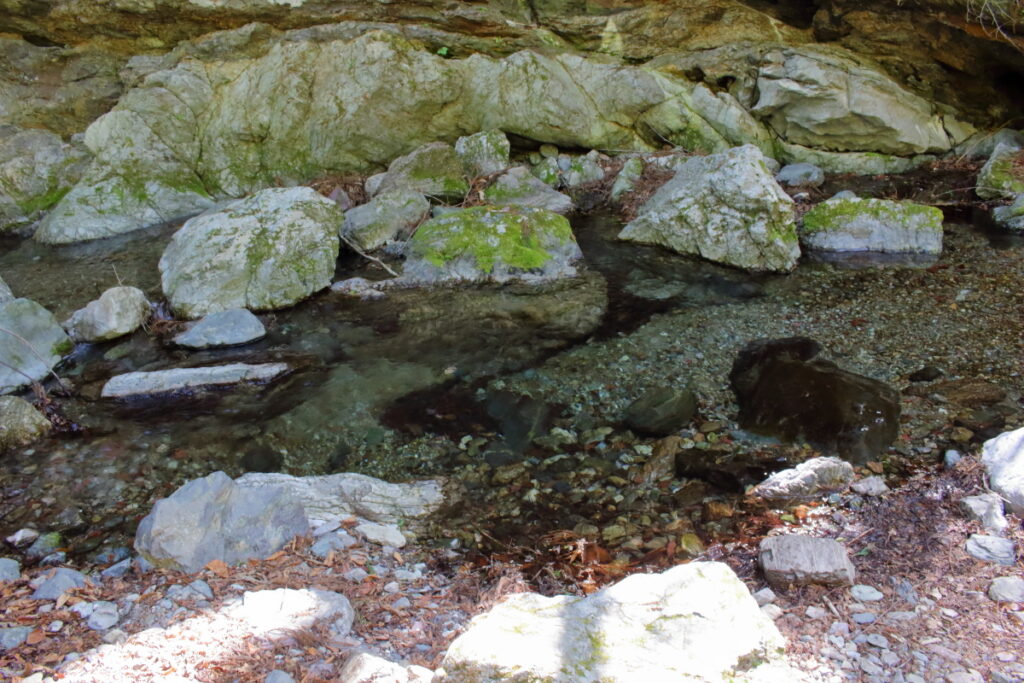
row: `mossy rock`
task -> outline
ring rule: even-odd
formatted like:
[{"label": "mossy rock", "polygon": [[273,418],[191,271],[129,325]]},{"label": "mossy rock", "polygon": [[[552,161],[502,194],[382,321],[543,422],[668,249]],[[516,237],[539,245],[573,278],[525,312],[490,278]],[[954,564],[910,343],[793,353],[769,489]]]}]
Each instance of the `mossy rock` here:
[{"label": "mossy rock", "polygon": [[1024,193],[1024,150],[1011,144],[1003,143],[998,145],[979,173],[976,192],[982,199],[1010,199],[1019,194]]},{"label": "mossy rock", "polygon": [[800,232],[801,240],[806,248],[823,251],[939,254],[942,248],[942,211],[936,208],[916,203],[854,198],[834,198],[819,204],[804,215]]}]

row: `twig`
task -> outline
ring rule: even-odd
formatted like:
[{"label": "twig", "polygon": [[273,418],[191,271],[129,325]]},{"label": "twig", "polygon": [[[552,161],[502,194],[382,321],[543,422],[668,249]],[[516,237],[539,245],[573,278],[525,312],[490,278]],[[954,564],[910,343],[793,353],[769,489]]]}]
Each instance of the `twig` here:
[{"label": "twig", "polygon": [[345,235],[340,235],[341,239],[345,244],[359,255],[379,265],[390,274],[395,277],[399,277],[399,274],[382,261],[381,260],[366,253]]}]

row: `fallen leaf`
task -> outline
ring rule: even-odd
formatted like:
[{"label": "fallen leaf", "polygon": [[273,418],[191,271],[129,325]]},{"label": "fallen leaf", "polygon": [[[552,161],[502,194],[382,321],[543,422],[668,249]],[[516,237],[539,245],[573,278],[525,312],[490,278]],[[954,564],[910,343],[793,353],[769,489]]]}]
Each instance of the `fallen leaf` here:
[{"label": "fallen leaf", "polygon": [[29,645],[35,645],[46,639],[45,633],[40,629],[36,629],[30,633],[27,637],[25,642]]},{"label": "fallen leaf", "polygon": [[214,559],[207,564],[205,568],[212,572],[220,578],[227,578],[230,572],[228,567],[224,561],[219,559]]}]

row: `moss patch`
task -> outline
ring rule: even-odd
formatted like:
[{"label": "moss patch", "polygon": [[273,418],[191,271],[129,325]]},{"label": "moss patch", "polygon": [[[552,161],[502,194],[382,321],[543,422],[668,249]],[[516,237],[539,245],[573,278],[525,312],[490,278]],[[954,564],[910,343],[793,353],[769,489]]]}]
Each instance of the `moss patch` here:
[{"label": "moss patch", "polygon": [[869,217],[883,224],[912,225],[923,230],[942,231],[942,211],[933,207],[906,202],[899,202],[875,199],[850,199],[828,200],[817,205],[803,216],[802,231],[807,234],[831,230],[842,229],[852,221],[864,217]]}]

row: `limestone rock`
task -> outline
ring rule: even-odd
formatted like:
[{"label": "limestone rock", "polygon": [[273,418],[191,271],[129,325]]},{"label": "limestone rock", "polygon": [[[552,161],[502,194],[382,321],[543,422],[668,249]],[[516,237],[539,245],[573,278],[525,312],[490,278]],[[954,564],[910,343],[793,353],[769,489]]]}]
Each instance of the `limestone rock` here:
[{"label": "limestone rock", "polygon": [[1024,192],[1018,194],[1012,203],[1006,206],[1000,206],[993,209],[991,214],[995,223],[1002,228],[1010,232],[1019,233],[1024,233]]},{"label": "limestone rock", "polygon": [[972,534],[968,539],[965,546],[967,553],[979,560],[1007,566],[1014,566],[1016,562],[1016,549],[1014,543],[1008,539],[980,534]]},{"label": "limestone rock", "polygon": [[202,349],[246,344],[262,338],[267,332],[257,316],[246,309],[231,309],[209,314],[172,339],[175,344],[189,348]]},{"label": "limestone rock", "polygon": [[806,248],[824,251],[866,251],[886,253],[913,253],[938,254],[942,251],[943,213],[937,208],[905,202],[876,199],[846,198],[832,198],[815,206],[803,216],[800,232],[801,241]]},{"label": "limestone rock", "polygon": [[587,597],[562,596],[548,598],[532,593],[514,595],[489,612],[474,619],[467,630],[451,644],[442,665],[452,683],[486,683],[511,680],[541,680],[559,683],[599,680],[609,683],[627,683],[642,680],[700,680],[713,681],[753,674],[751,664],[778,661],[785,643],[770,619],[763,615],[747,589],[724,563],[696,562],[672,568],[662,574],[634,575]]},{"label": "limestone rock", "polygon": [[416,226],[430,215],[430,203],[420,191],[400,187],[395,189],[381,191],[369,202],[346,211],[341,229],[341,235],[351,240],[361,249],[371,251],[395,240],[408,237]]},{"label": "limestone rock", "polygon": [[444,201],[458,201],[464,198],[469,189],[469,185],[464,173],[462,163],[455,151],[450,145],[438,141],[423,146],[404,156],[395,159],[389,166],[386,174],[379,184],[376,194],[398,189],[415,192]]},{"label": "limestone rock", "polygon": [[441,480],[425,480],[407,483],[392,483],[357,473],[345,473],[300,477],[276,473],[247,473],[235,481],[240,488],[258,491],[268,487],[284,489],[301,504],[310,520],[329,521],[355,516],[375,523],[416,527],[446,501]]},{"label": "limestone rock", "polygon": [[966,497],[960,500],[960,508],[970,520],[979,522],[986,531],[995,535],[1001,535],[1009,525],[1003,513],[1003,502],[1000,496],[994,493],[987,493],[978,495]]},{"label": "limestone rock", "polygon": [[371,522],[365,522],[356,526],[354,530],[371,542],[384,546],[388,546],[396,548],[403,548],[406,544],[406,538],[396,526],[380,524]]},{"label": "limestone rock", "polygon": [[820,584],[830,586],[848,586],[853,584],[855,570],[843,545],[835,540],[792,534],[768,537],[762,540],[760,547],[759,561],[766,578],[773,588],[780,590],[792,585]]},{"label": "limestone rock", "polygon": [[334,203],[306,187],[268,189],[216,211],[191,219],[174,235],[160,260],[163,289],[175,313],[192,318],[229,309],[271,310],[289,306],[330,285],[339,249],[338,227],[343,219]]},{"label": "limestone rock", "polygon": [[51,428],[50,422],[37,410],[29,403],[23,399],[9,396],[1,396],[0,401],[0,451],[19,446],[26,445],[49,432]]},{"label": "limestone rock", "polygon": [[640,209],[637,218],[625,226],[619,235],[620,239],[663,246],[683,254],[695,254],[713,261],[751,270],[790,271],[795,265],[800,253],[793,216],[793,202],[774,181],[765,164],[763,154],[755,147],[748,145],[719,154],[690,158],[681,165],[672,179],[658,190]]},{"label": "limestone rock", "polygon": [[0,129],[0,233],[39,220],[43,213],[59,201],[81,177],[90,157],[80,144],[64,142],[58,135],[42,130]]},{"label": "limestone rock", "polygon": [[42,380],[73,347],[73,343],[51,313],[30,299],[19,298],[0,304],[0,363],[0,394],[9,393],[34,381]]},{"label": "limestone rock", "polygon": [[897,437],[899,427],[900,405],[898,392],[884,383],[845,371],[827,361],[815,359],[821,347],[809,338],[795,338],[752,341],[740,351],[730,373],[730,381],[740,407],[739,422],[745,429],[789,440],[802,439],[837,452],[844,459],[857,465],[875,457]]},{"label": "limestone rock", "polygon": [[1024,602],[1024,578],[1013,576],[1015,577],[999,577],[993,580],[988,590],[988,595],[994,602]]},{"label": "limestone rock", "polygon": [[63,325],[73,340],[93,343],[107,341],[133,332],[141,326],[149,316],[150,305],[144,293],[135,287],[119,286],[105,290],[101,296],[73,314]]},{"label": "limestone rock", "polygon": [[689,423],[697,409],[697,398],[693,391],[687,388],[676,389],[668,387],[657,387],[647,391],[626,408],[624,419],[629,428],[640,433],[658,436],[667,436],[680,430]]},{"label": "limestone rock", "polygon": [[237,486],[224,472],[215,472],[206,477],[188,482],[165,499],[161,499],[139,525],[135,541],[135,549],[155,566],[174,568],[189,572],[196,572],[213,560],[222,560],[230,565],[252,558],[264,558],[275,552],[295,537],[309,532],[309,524],[301,504],[285,490],[268,488],[259,491]]},{"label": "limestone rock", "polygon": [[793,144],[782,140],[776,140],[775,151],[779,159],[787,164],[810,163],[831,174],[873,175],[906,173],[936,159],[935,155],[919,155],[908,157],[872,152],[839,152]]},{"label": "limestone rock", "polygon": [[498,177],[484,192],[484,199],[490,204],[497,206],[520,206],[543,209],[560,214],[568,214],[574,207],[572,199],[566,195],[555,190],[549,185],[533,175],[528,168],[520,166],[510,169]]},{"label": "limestone rock", "polygon": [[450,213],[422,224],[408,243],[406,264],[402,279],[411,283],[469,282],[522,280],[533,281],[576,275],[576,270],[572,263],[582,256],[567,219],[547,210],[524,207],[474,207]]},{"label": "limestone rock", "polygon": [[354,610],[346,597],[336,592],[314,589],[300,589],[281,588],[273,590],[245,591],[241,600],[224,610],[225,616],[242,621],[261,635],[276,633],[307,630],[321,624],[327,624],[333,636],[340,638],[348,635],[354,620]]},{"label": "limestone rock", "polygon": [[509,166],[510,145],[507,136],[499,130],[491,130],[478,133],[470,136],[460,137],[455,143],[455,152],[462,163],[465,173],[470,177],[475,177],[487,175],[503,170]]},{"label": "limestone rock", "polygon": [[823,184],[825,177],[824,171],[820,168],[810,163],[796,163],[783,166],[775,177],[780,184],[792,187],[818,187]]},{"label": "limestone rock", "polygon": [[977,181],[976,193],[983,199],[996,199],[1000,198],[1011,199],[1016,195],[1024,193],[1024,170],[1020,163],[1024,150],[1020,147],[1002,142],[995,149],[979,173]]},{"label": "limestone rock", "polygon": [[859,151],[908,156],[921,153],[949,151],[953,144],[932,104],[902,88],[881,71],[839,51],[817,46],[799,46],[770,52],[764,56],[757,80],[758,100],[751,112],[763,120],[787,142],[838,151]]},{"label": "limestone rock", "polygon": [[268,382],[288,372],[289,366],[284,363],[272,363],[252,365],[240,363],[226,365],[126,373],[112,378],[104,385],[101,394],[103,398],[125,398],[135,396],[163,394],[201,388],[230,385],[245,382]]},{"label": "limestone rock", "polygon": [[832,492],[844,490],[852,482],[854,475],[853,467],[847,462],[835,457],[816,457],[801,463],[794,468],[783,470],[772,475],[753,489],[751,494],[762,498],[769,502],[789,504],[810,502]]},{"label": "limestone rock", "polygon": [[985,442],[982,451],[982,460],[989,478],[989,486],[997,493],[1006,500],[1010,510],[1019,515],[1024,513],[1024,427],[1000,435]]}]

